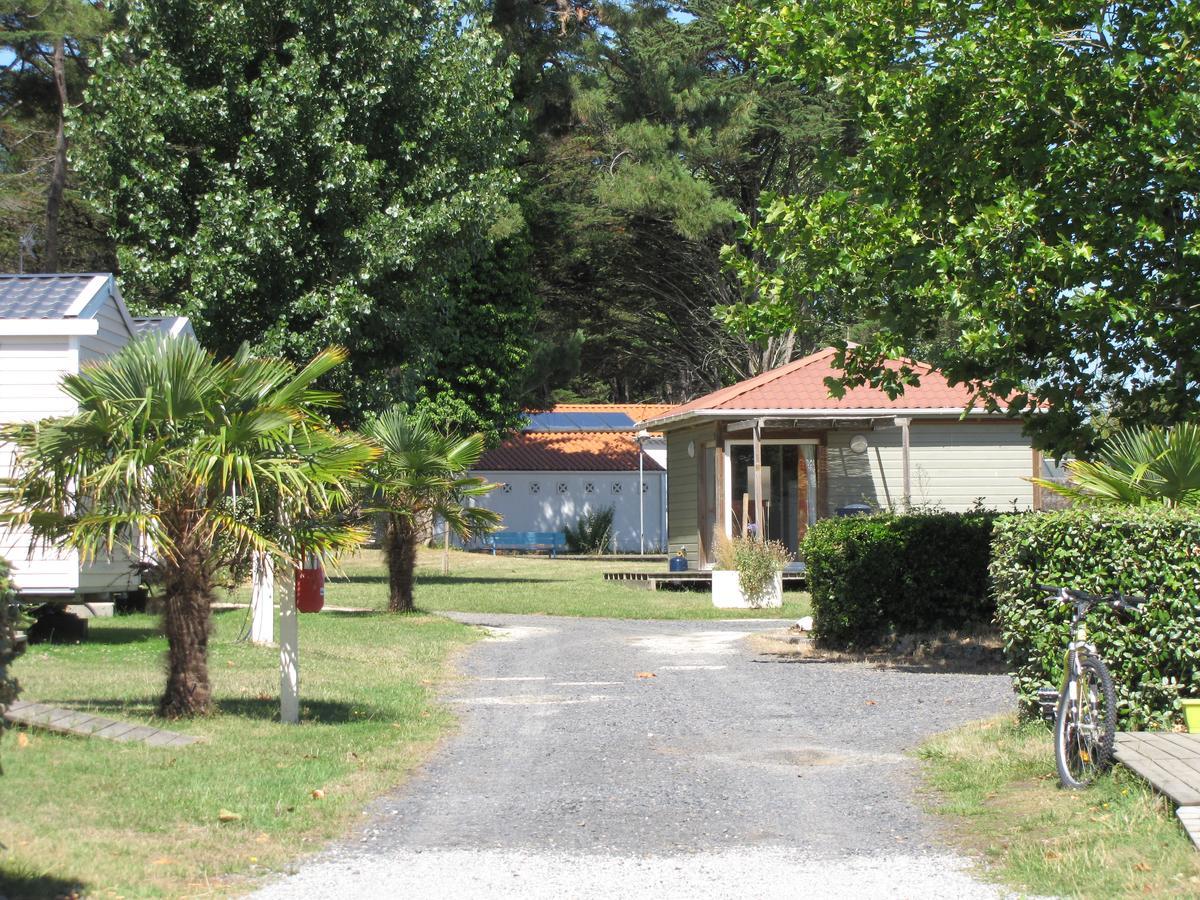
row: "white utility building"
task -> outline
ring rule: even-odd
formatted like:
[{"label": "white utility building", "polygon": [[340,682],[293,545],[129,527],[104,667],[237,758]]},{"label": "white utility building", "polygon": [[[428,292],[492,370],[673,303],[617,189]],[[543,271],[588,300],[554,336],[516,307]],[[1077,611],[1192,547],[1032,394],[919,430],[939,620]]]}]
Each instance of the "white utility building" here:
[{"label": "white utility building", "polygon": [[500,486],[477,503],[502,513],[504,531],[558,532],[576,524],[582,515],[614,507],[613,553],[660,553],[666,550],[666,445],[661,433],[639,433],[636,423],[670,409],[661,405],[561,404],[546,412],[532,413],[524,430],[485,454],[475,472]]}]

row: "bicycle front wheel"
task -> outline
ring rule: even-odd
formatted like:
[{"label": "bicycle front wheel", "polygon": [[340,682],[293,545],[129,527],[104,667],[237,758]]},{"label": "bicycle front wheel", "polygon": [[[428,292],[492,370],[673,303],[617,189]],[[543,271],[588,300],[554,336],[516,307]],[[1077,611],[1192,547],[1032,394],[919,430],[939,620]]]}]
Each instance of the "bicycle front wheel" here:
[{"label": "bicycle front wheel", "polygon": [[1063,787],[1070,789],[1085,788],[1111,766],[1116,727],[1116,701],[1112,678],[1103,660],[1086,650],[1078,653],[1078,664],[1071,660],[1067,685],[1060,696],[1055,723],[1055,748],[1058,773]]}]

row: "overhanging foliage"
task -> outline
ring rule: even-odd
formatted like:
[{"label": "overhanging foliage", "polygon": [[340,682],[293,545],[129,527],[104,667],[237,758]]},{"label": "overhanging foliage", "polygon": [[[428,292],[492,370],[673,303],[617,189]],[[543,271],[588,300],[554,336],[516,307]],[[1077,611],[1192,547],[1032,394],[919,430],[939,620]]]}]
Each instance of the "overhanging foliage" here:
[{"label": "overhanging foliage", "polygon": [[749,284],[791,315],[827,315],[877,326],[845,354],[849,384],[870,382],[895,392],[911,381],[912,371],[888,372],[880,363],[924,345],[938,349],[930,360],[953,380],[978,388],[981,402],[1027,413],[1046,403],[1050,413],[1030,419],[1041,444],[1060,452],[1086,450],[1095,436],[1087,421],[1091,409],[1107,408],[1124,420],[1173,422],[1192,414],[1200,403],[1200,255],[1197,251],[1196,174],[1200,167],[1200,7],[1193,3],[1059,1],[1036,3],[867,0],[808,0],[766,7],[749,0],[737,8],[736,19],[746,49],[767,73],[809,86],[829,85],[867,137],[859,152],[832,160],[833,192],[767,198],[764,220],[749,234],[757,253],[742,268]]}]

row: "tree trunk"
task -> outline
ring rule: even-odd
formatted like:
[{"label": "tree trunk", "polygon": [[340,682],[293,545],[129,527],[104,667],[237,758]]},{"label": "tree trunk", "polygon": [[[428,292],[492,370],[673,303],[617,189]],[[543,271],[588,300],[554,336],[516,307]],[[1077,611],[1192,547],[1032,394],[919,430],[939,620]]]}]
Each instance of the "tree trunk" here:
[{"label": "tree trunk", "polygon": [[207,554],[198,546],[180,548],[179,558],[164,563],[165,613],[165,630],[168,641],[168,681],[159,708],[159,715],[170,718],[187,717],[208,712],[211,705],[211,689],[207,665],[207,643],[210,625],[210,612],[212,596],[212,580],[208,568]]},{"label": "tree trunk", "polygon": [[389,583],[389,612],[408,612],[414,609],[413,592],[417,547],[417,535],[414,524],[409,517],[389,514],[384,544],[388,567]]},{"label": "tree trunk", "polygon": [[58,111],[54,163],[47,193],[45,255],[45,270],[51,272],[59,271],[59,218],[65,188],[67,159],[66,152],[65,117],[68,102],[65,73],[65,38],[60,35],[55,38],[53,54],[53,75],[58,98]]}]

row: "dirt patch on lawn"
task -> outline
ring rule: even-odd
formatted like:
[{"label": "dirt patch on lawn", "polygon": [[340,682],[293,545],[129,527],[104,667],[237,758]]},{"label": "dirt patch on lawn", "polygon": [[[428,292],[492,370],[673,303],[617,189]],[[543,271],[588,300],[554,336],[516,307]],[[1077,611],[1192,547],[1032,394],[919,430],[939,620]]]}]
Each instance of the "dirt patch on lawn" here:
[{"label": "dirt patch on lawn", "polygon": [[1008,672],[999,632],[990,626],[941,632],[929,632],[899,636],[876,646],[850,651],[839,651],[819,646],[808,633],[795,626],[757,633],[748,638],[750,646],[764,661],[828,663],[869,663],[882,668],[894,668],[918,671],[940,671],[971,674],[1004,674]]}]

